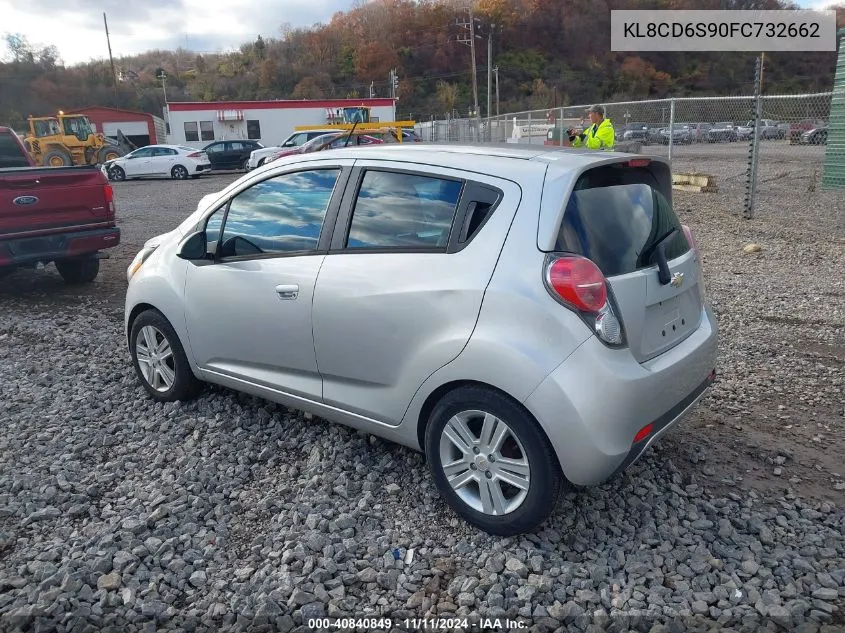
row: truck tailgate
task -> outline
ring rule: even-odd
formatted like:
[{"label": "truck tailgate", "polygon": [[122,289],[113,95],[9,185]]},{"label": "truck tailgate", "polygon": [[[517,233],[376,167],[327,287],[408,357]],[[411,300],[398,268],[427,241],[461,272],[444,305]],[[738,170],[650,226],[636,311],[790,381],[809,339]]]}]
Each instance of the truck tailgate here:
[{"label": "truck tailgate", "polygon": [[111,201],[111,188],[100,171],[95,168],[67,167],[63,168],[29,169],[7,169],[0,172],[0,238],[17,237],[55,232],[70,229],[114,226],[114,213]]}]

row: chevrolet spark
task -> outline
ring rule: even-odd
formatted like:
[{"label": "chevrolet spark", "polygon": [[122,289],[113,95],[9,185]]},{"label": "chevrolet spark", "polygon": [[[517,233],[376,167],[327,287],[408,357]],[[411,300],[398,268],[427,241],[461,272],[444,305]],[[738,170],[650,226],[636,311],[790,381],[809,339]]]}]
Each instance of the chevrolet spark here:
[{"label": "chevrolet spark", "polygon": [[182,401],[196,395],[205,381],[265,398],[423,451],[439,494],[466,520],[491,534],[512,535],[532,530],[550,516],[562,485],[598,485],[629,466],[700,399],[714,380],[718,333],[715,319],[706,301],[699,252],[689,228],[680,224],[671,204],[671,171],[664,159],[567,149],[406,144],[364,149],[350,148],[282,159],[243,176],[222,191],[203,197],[196,211],[172,232],[149,240],[130,265],[124,318],[129,352],[142,386],[157,401]]}]

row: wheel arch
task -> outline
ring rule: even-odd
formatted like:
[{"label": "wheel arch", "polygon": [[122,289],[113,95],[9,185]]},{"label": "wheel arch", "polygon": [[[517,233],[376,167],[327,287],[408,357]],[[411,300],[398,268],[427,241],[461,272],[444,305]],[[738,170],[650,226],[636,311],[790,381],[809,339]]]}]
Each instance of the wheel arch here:
[{"label": "wheel arch", "polygon": [[[448,394],[467,387],[476,387],[490,390],[495,392],[508,400],[514,405],[523,411],[534,423],[554,454],[553,445],[545,429],[536,417],[525,405],[502,388],[482,381],[472,380],[454,380],[442,384],[435,388],[425,399],[420,409],[419,415],[416,421],[417,425],[416,432],[420,449],[425,456],[425,435],[431,414],[438,403]],[[561,476],[565,476],[558,459],[555,459],[556,464]]]}]

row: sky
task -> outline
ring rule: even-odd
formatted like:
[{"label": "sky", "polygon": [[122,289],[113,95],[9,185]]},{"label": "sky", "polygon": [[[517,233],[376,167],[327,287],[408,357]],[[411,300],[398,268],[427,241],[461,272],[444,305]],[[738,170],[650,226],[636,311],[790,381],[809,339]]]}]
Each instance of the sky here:
[{"label": "sky", "polygon": [[[108,51],[103,22],[103,12],[107,14],[112,50],[115,59],[155,49],[173,50],[179,47],[199,53],[232,50],[260,35],[267,37],[279,37],[281,25],[286,23],[298,27],[328,22],[337,11],[348,10],[363,0],[54,0],[0,0],[0,37],[6,33],[22,33],[34,46],[56,45],[64,64],[70,65],[96,59],[107,59]],[[805,8],[826,8],[833,0],[797,0],[798,5]],[[2,47],[0,57],[6,52]]]},{"label": "sky", "polygon": [[[265,37],[279,37],[281,25],[286,23],[298,27],[328,22],[336,12],[350,9],[361,1],[353,0],[50,0],[0,0],[0,36],[9,33],[22,33],[31,44],[38,46],[55,45],[66,65],[97,59],[108,59],[108,50],[103,21],[103,12],[107,14],[112,53],[116,59],[154,49],[175,49],[180,46],[194,52],[213,52],[237,49],[242,43],[254,40],[259,34]],[[5,46],[1,46],[0,57],[5,53]]]}]

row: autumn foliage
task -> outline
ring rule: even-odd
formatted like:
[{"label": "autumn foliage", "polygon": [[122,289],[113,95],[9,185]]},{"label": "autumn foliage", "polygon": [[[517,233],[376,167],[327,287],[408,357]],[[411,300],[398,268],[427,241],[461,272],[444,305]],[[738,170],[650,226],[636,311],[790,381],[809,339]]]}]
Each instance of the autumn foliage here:
[{"label": "autumn foliage", "polygon": [[[468,0],[374,0],[333,16],[325,25],[309,29],[295,29],[279,24],[278,36],[244,43],[236,53],[198,55],[184,50],[156,51],[115,60],[125,79],[115,89],[107,60],[65,67],[54,48],[30,45],[23,37],[7,36],[8,51],[0,68],[0,123],[21,127],[25,116],[90,105],[117,106],[160,114],[164,103],[162,85],[156,78],[156,69],[163,68],[168,76],[166,88],[169,101],[201,100],[352,97],[389,96],[388,72],[396,67],[400,79],[398,113],[420,119],[452,113],[464,117],[472,105],[470,49],[457,41],[463,31],[455,21],[467,19]],[[619,53],[610,51],[610,10],[628,8],[792,8],[776,0],[474,0],[473,9],[482,26],[477,51],[479,104],[484,115],[487,97],[487,36],[493,26],[493,64],[499,67],[500,112],[568,104],[671,96],[751,94],[755,55],[732,53]],[[766,92],[771,93],[832,90],[836,53],[771,53],[766,56]]]}]

